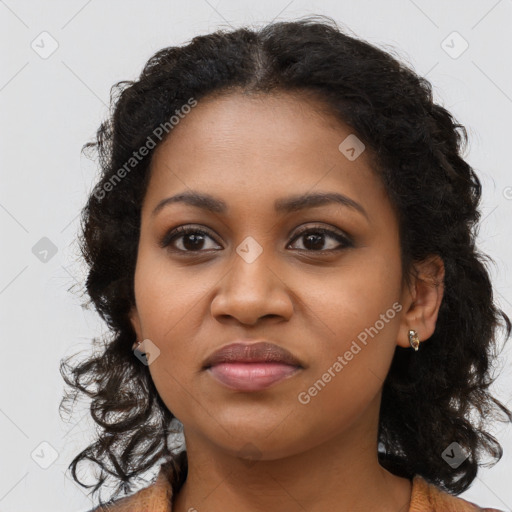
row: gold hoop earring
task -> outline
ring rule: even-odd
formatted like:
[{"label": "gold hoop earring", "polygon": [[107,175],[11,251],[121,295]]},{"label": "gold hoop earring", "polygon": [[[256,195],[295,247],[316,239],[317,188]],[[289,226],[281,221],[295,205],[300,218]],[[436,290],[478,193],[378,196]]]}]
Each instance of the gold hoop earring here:
[{"label": "gold hoop earring", "polygon": [[408,337],[409,335],[409,342],[412,348],[416,351],[418,351],[420,342],[417,332],[414,330],[409,330]]}]

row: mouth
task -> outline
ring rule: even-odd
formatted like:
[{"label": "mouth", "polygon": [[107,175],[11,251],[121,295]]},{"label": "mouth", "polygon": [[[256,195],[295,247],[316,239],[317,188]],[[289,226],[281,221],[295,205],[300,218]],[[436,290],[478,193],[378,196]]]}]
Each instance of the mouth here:
[{"label": "mouth", "polygon": [[242,391],[259,391],[267,388],[294,375],[304,368],[301,362],[287,350],[273,343],[265,342],[248,343],[244,342],[236,342],[223,347],[208,358],[203,366],[204,370],[218,382],[231,389]]},{"label": "mouth", "polygon": [[212,366],[207,370],[215,379],[229,388],[244,391],[259,391],[267,388],[293,375],[303,368],[279,363],[223,363]]}]

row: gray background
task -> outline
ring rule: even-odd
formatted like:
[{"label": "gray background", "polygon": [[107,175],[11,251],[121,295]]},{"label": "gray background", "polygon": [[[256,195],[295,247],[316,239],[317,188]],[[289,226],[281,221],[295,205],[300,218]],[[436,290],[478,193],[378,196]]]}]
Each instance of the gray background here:
[{"label": "gray background", "polygon": [[[1,361],[0,447],[0,512],[39,510],[85,511],[93,505],[81,488],[64,472],[72,457],[92,439],[93,427],[82,404],[67,424],[57,415],[63,387],[58,368],[60,358],[88,348],[93,337],[107,331],[95,313],[81,307],[81,298],[67,289],[85,278],[84,270],[77,258],[76,237],[79,211],[95,179],[95,164],[79,154],[83,144],[91,139],[106,114],[110,88],[118,80],[136,78],[146,60],[161,47],[184,43],[195,35],[219,28],[268,22],[274,19],[290,19],[309,14],[326,14],[354,33],[394,53],[433,83],[436,97],[468,130],[470,142],[465,158],[479,172],[484,188],[479,246],[496,261],[490,268],[499,305],[512,316],[512,291],[510,286],[512,187],[510,168],[510,117],[512,113],[512,68],[510,57],[512,42],[512,0],[446,1],[440,0],[354,1],[260,0],[255,4],[246,0],[118,1],[82,0],[46,1],[0,0],[0,30],[2,58],[0,69],[1,153],[0,223],[2,232],[0,291],[0,327],[5,356]],[[497,422],[492,431],[504,447],[504,457],[494,468],[481,470],[472,487],[460,496],[479,504],[512,511],[512,428]],[[506,348],[497,370],[502,373],[493,390],[511,407],[511,347]]]}]

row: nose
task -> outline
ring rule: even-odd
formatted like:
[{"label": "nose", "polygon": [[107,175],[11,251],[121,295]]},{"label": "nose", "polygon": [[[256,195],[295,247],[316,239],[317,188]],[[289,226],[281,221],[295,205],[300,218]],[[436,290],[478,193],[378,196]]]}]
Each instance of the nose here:
[{"label": "nose", "polygon": [[230,318],[235,319],[242,324],[254,325],[264,317],[274,317],[276,321],[289,320],[293,312],[293,304],[288,286],[284,281],[283,275],[279,275],[276,264],[271,269],[263,253],[255,260],[251,262],[246,261],[235,252],[234,257],[234,262],[231,268],[219,284],[219,288],[211,303],[211,312],[213,317],[222,322]]}]

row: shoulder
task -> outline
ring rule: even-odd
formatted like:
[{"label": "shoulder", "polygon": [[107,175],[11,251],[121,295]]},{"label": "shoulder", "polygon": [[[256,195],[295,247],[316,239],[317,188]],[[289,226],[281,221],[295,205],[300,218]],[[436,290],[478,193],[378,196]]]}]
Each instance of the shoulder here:
[{"label": "shoulder", "polygon": [[138,491],[132,495],[119,499],[89,511],[87,512],[131,512],[135,511],[140,512],[171,512],[172,487],[164,470],[162,467],[155,481],[145,488]]},{"label": "shoulder", "polygon": [[497,509],[491,508],[482,508],[475,504],[464,499],[448,493],[428,482],[420,476],[416,475],[413,480],[413,484],[411,500],[409,512],[504,512]]}]

